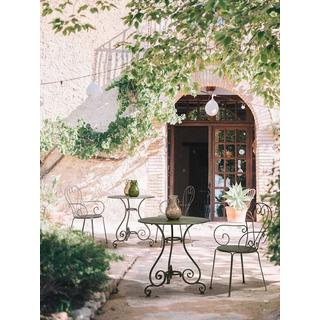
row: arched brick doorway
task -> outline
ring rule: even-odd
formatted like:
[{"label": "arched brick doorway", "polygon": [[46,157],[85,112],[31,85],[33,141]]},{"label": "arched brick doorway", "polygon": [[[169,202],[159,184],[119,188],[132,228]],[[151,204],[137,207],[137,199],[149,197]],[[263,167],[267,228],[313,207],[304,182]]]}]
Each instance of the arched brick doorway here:
[{"label": "arched brick doorway", "polygon": [[[193,76],[193,80],[199,83],[201,87],[214,86],[225,89],[240,97],[244,101],[251,111],[254,119],[256,154],[256,195],[257,201],[261,201],[261,196],[267,192],[268,188],[268,184],[270,179],[269,174],[271,174],[274,162],[278,157],[278,155],[275,147],[276,143],[272,129],[273,123],[277,123],[279,120],[279,112],[277,108],[272,111],[264,105],[263,99],[250,93],[250,87],[248,83],[244,81],[237,84],[232,83],[228,79],[216,76],[212,70],[208,69],[207,70],[195,73]],[[185,94],[181,92],[176,97],[176,102]],[[163,194],[167,195],[167,190],[163,190]],[[167,148],[167,154],[169,151]]]},{"label": "arched brick doorway", "polygon": [[184,188],[188,185],[193,185],[196,190],[196,197],[190,209],[189,215],[206,217],[212,220],[220,220],[225,218],[225,205],[222,195],[231,185],[237,182],[248,188],[256,188],[256,177],[254,141],[255,137],[254,127],[254,118],[250,109],[240,97],[222,88],[216,88],[215,92],[217,95],[216,99],[220,107],[219,113],[214,117],[208,117],[203,108],[210,98],[209,94],[202,94],[195,97],[188,95],[182,96],[176,103],[177,114],[183,114],[187,117],[181,124],[168,127],[168,194],[178,194],[181,198]]}]

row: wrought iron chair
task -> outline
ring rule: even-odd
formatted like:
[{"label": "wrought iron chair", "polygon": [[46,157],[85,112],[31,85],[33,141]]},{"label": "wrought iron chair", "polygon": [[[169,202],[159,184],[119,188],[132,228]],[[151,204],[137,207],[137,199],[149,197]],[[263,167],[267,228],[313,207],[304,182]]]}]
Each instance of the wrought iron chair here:
[{"label": "wrought iron chair", "polygon": [[102,218],[104,230],[106,245],[107,243],[107,237],[104,219],[102,215],[105,209],[104,202],[96,200],[88,201],[83,200],[81,190],[77,186],[73,185],[66,188],[64,192],[65,198],[68,204],[72,211],[73,217],[70,229],[72,229],[73,225],[75,219],[83,219],[82,233],[83,232],[85,225],[86,220],[91,220],[92,237],[94,238],[94,229],[93,220],[95,219]]},{"label": "wrought iron chair", "polygon": [[[195,189],[191,184],[184,189],[181,205],[182,215],[187,216],[191,205],[194,199],[195,195]],[[169,200],[165,200],[160,203],[159,208],[160,212],[164,214],[165,214],[165,208],[168,201]],[[181,236],[179,240],[182,242],[182,229],[180,224],[180,234]],[[156,237],[155,242],[157,242],[158,231],[157,227],[156,233]],[[188,233],[189,236],[191,242],[191,238],[189,230]],[[162,228],[164,232],[164,224]]]},{"label": "wrought iron chair", "polygon": [[[214,252],[210,286],[212,290],[213,277],[216,255],[217,251],[231,254],[230,274],[228,296],[230,297],[231,293],[233,258],[235,254],[240,254],[242,273],[242,282],[245,283],[244,269],[243,264],[243,255],[253,253],[257,254],[265,290],[267,289],[261,264],[259,252],[259,248],[260,244],[266,241],[267,231],[272,219],[272,210],[267,204],[258,202],[255,206],[254,212],[248,211],[247,214],[247,221],[243,224],[227,224],[219,225],[214,231],[214,238],[218,245]],[[231,239],[231,236],[225,230],[229,228],[238,228],[240,235],[233,237],[236,239]],[[261,216],[261,227],[255,228],[255,216]]]}]

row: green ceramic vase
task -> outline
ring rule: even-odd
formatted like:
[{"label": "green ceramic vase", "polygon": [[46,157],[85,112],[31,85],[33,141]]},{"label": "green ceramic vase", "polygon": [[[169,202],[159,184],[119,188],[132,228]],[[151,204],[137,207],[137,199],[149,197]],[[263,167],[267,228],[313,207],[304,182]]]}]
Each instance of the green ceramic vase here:
[{"label": "green ceramic vase", "polygon": [[131,182],[129,190],[129,196],[131,197],[135,197],[139,196],[139,190],[137,180],[131,180]]}]

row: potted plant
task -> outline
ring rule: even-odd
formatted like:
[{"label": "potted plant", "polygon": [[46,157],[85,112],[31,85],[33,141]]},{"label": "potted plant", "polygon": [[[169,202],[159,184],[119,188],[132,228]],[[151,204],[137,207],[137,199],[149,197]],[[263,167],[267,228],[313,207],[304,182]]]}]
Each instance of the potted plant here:
[{"label": "potted plant", "polygon": [[241,183],[239,184],[236,183],[235,185],[232,185],[223,197],[226,201],[229,206],[226,207],[226,211],[227,217],[228,222],[245,222],[246,217],[246,213],[248,209],[248,203],[250,203],[253,198],[252,196],[248,195],[249,190],[242,187]]}]

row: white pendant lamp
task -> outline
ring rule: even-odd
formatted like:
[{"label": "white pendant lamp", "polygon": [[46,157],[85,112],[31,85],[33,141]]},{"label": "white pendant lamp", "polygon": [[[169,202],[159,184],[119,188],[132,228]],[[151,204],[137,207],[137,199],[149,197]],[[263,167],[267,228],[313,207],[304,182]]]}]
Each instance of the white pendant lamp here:
[{"label": "white pendant lamp", "polygon": [[86,92],[89,97],[97,97],[101,95],[103,91],[102,90],[100,86],[95,82],[92,81],[87,88]]},{"label": "white pendant lamp", "polygon": [[219,105],[218,104],[214,99],[215,94],[213,93],[211,98],[207,103],[205,106],[205,112],[210,116],[214,116],[218,113],[219,109]]}]

